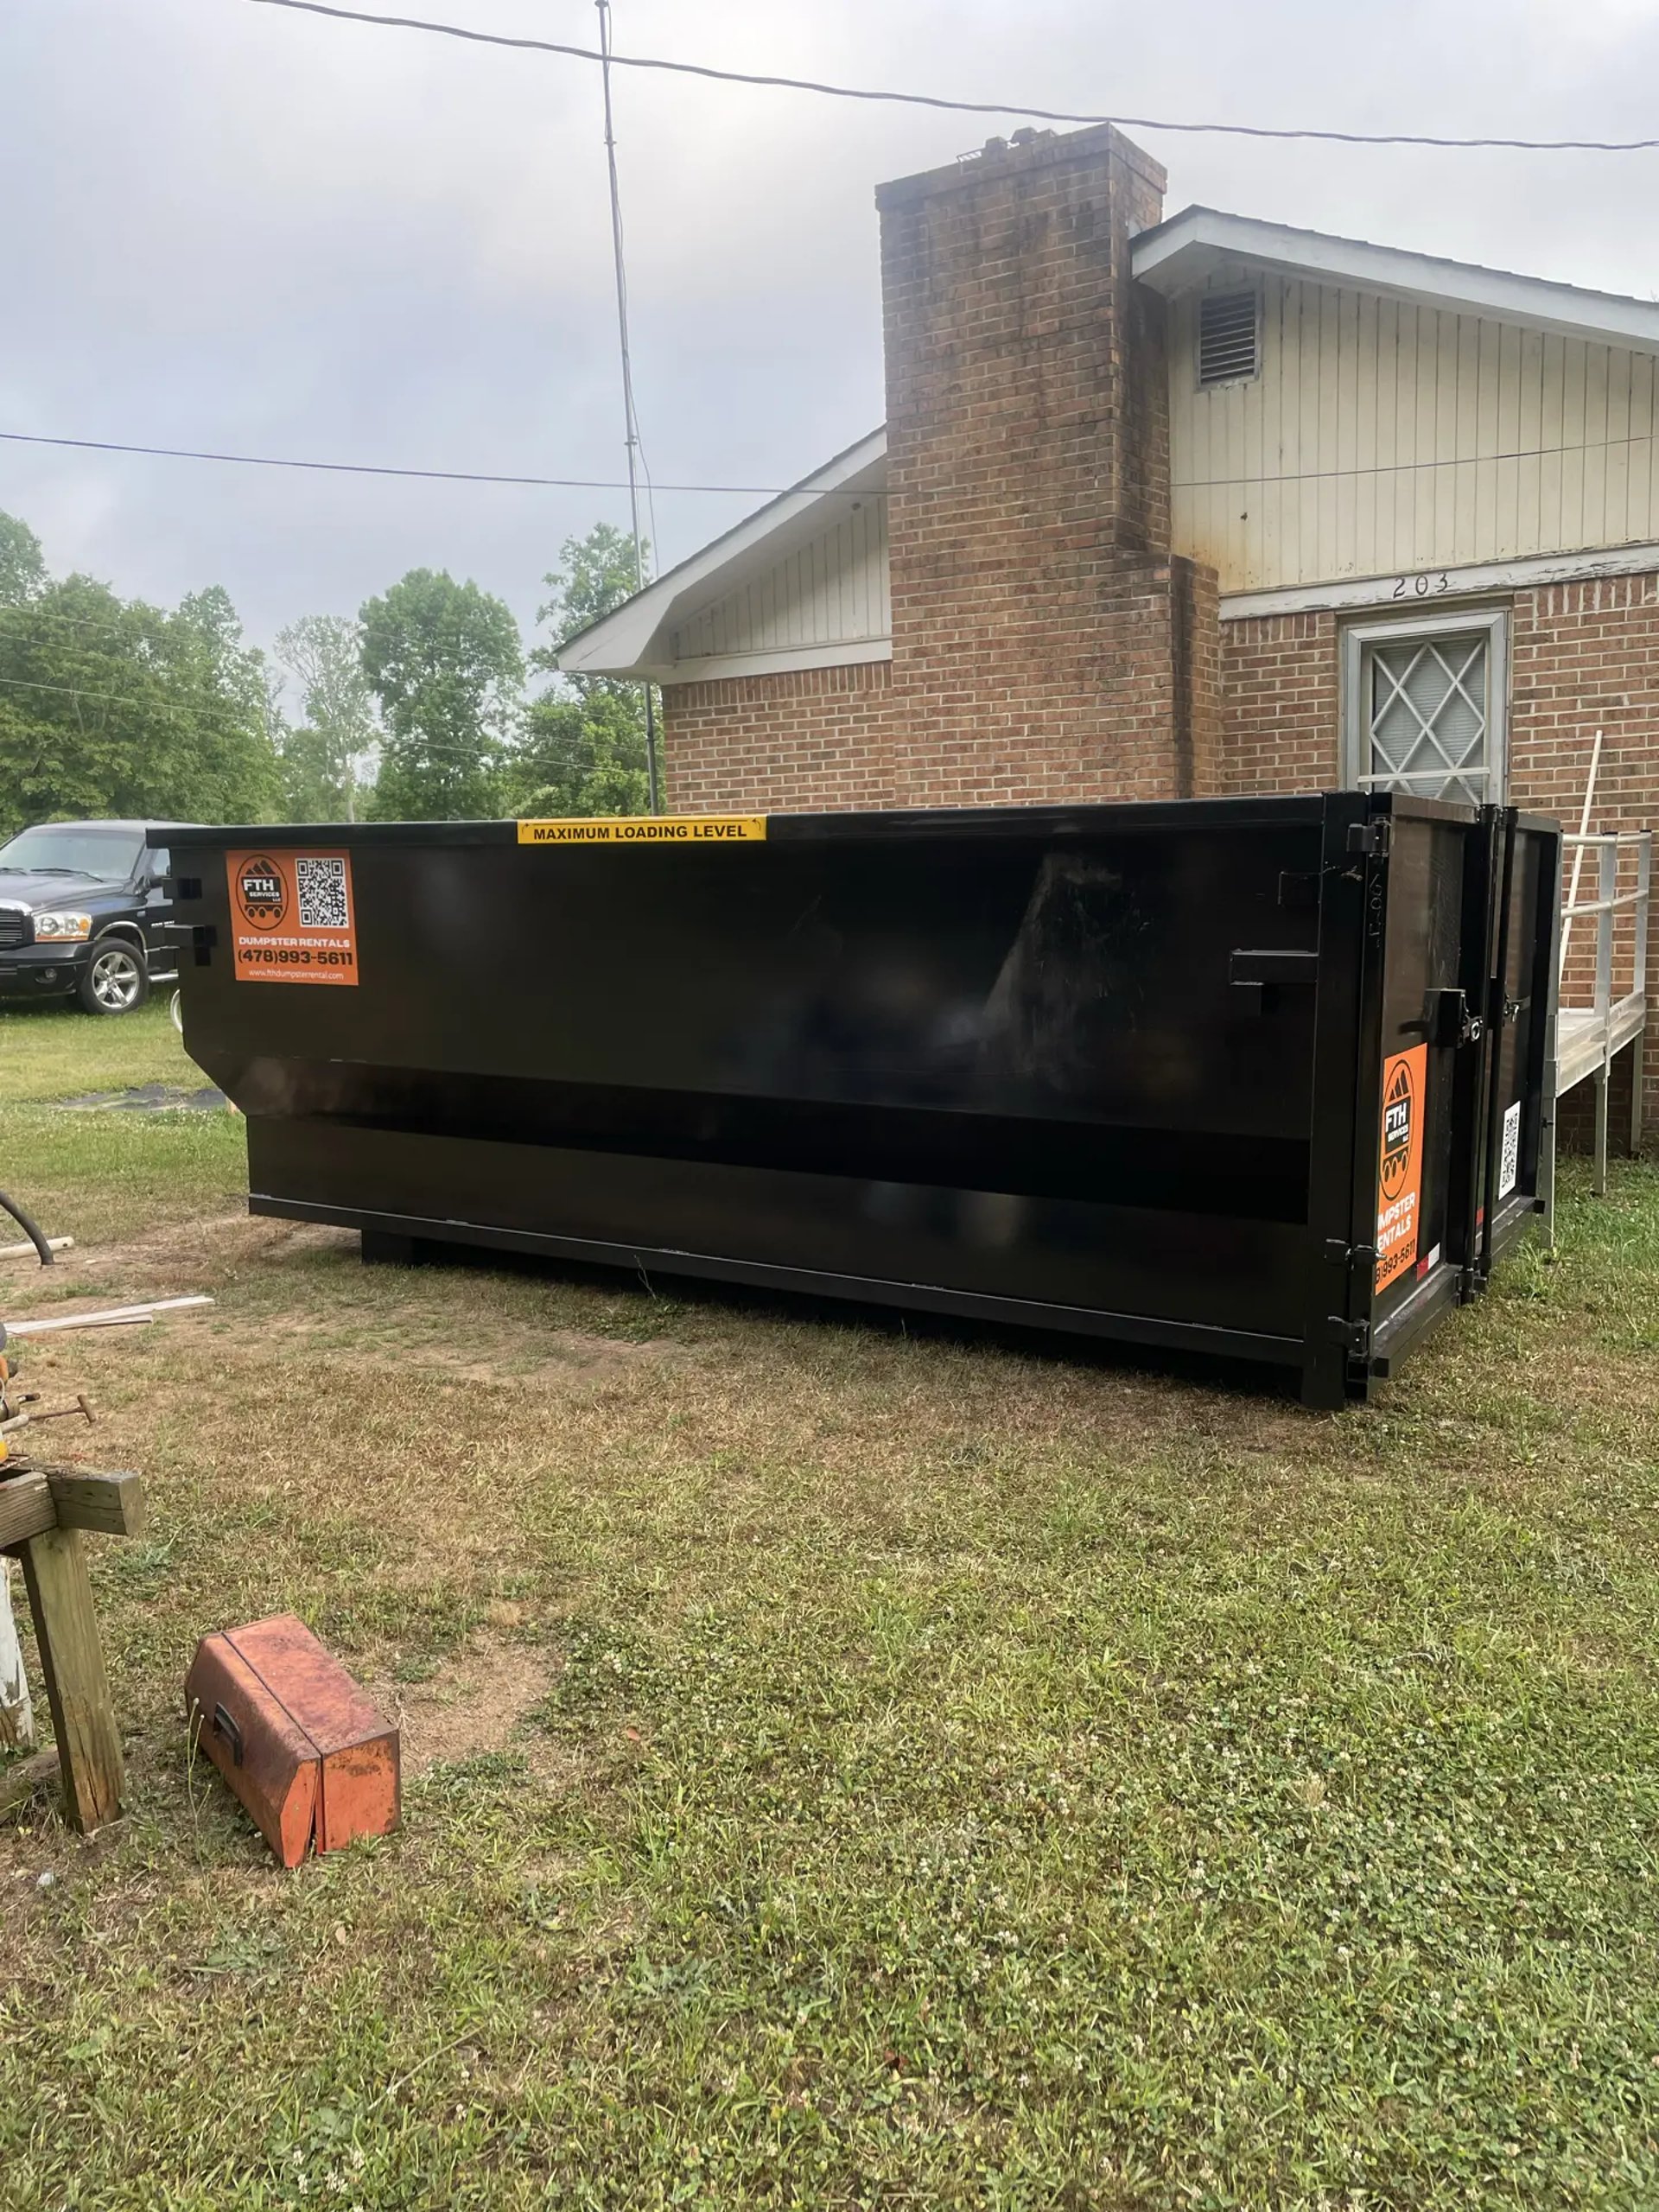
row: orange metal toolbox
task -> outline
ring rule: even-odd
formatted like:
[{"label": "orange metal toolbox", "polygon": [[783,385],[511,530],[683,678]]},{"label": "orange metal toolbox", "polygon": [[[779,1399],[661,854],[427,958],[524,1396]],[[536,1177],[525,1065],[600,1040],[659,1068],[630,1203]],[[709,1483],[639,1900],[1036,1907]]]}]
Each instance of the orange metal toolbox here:
[{"label": "orange metal toolbox", "polygon": [[399,1818],[399,1736],[348,1674],[295,1615],[280,1615],[202,1638],[187,1677],[186,1700],[194,1744],[213,1760],[285,1867],[298,1865],[314,1846],[319,1853],[339,1847],[358,1837],[390,1833]]}]

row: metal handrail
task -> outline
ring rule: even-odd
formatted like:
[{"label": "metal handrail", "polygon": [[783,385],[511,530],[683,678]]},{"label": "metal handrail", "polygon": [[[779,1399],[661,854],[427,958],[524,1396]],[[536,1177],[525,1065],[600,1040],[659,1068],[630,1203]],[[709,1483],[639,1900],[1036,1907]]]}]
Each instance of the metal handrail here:
[{"label": "metal handrail", "polygon": [[[1564,921],[1580,916],[1597,917],[1596,990],[1590,1011],[1603,1014],[1610,1024],[1612,1012],[1644,995],[1651,887],[1652,830],[1566,833],[1563,846],[1595,849],[1599,856],[1599,895],[1592,899],[1565,899],[1561,909]],[[1628,909],[1638,915],[1634,950],[1635,976],[1631,989],[1615,1003],[1611,998],[1612,916]],[[1619,855],[1626,848],[1637,850],[1637,880],[1634,888],[1620,893],[1617,889]],[[1562,981],[1565,977],[1566,943],[1562,945]]]},{"label": "metal handrail", "polygon": [[1569,912],[1579,915],[1616,912],[1640,904],[1644,894],[1637,890],[1620,894],[1611,899],[1575,903],[1569,907],[1563,906],[1563,914]]},{"label": "metal handrail", "polygon": [[[1576,916],[1595,917],[1595,974],[1592,1002],[1570,1008],[1577,1018],[1589,1017],[1600,1064],[1595,1067],[1595,1191],[1599,1196],[1606,1190],[1609,1081],[1614,1053],[1628,1044],[1632,1051],[1630,1144],[1636,1151],[1641,1139],[1643,1046],[1647,1012],[1648,949],[1650,921],[1653,831],[1641,830],[1567,833],[1563,845],[1582,850],[1593,849],[1598,857],[1598,896],[1580,900],[1570,893],[1563,902],[1557,982],[1558,1004],[1565,1009],[1566,974],[1572,923]],[[1626,911],[1635,915],[1630,988],[1616,999],[1613,995],[1614,916]],[[1633,889],[1620,893],[1618,887],[1621,856],[1629,849],[1637,853],[1637,880]],[[1553,1197],[1547,1198],[1553,1240]]]}]

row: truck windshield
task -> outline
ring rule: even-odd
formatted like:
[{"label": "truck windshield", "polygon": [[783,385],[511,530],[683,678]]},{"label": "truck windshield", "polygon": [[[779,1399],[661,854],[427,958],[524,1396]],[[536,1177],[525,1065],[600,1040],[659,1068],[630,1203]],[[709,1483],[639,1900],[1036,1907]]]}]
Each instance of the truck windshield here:
[{"label": "truck windshield", "polygon": [[115,881],[125,881],[134,874],[146,846],[143,833],[129,828],[81,824],[46,824],[26,829],[0,846],[0,871],[85,875]]}]

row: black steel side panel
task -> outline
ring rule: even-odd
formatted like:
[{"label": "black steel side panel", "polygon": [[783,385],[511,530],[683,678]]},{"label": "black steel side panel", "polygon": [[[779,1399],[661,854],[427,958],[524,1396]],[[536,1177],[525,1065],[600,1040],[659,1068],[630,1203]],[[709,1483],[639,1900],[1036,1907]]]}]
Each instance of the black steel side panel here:
[{"label": "black steel side panel", "polygon": [[[544,849],[351,835],[361,982],[350,989],[237,982],[226,953],[186,974],[186,1041],[249,1116],[252,1188],[269,1198],[474,1224],[1239,1330],[1299,1344],[1302,1334],[1322,806],[1302,800],[1270,808],[1103,809],[949,821],[951,834],[859,834],[860,817],[827,817],[817,833],[709,849]],[[1234,952],[1304,953],[1306,974],[1255,994],[1235,984]],[[200,919],[229,935],[223,861],[202,859]]]},{"label": "black steel side panel", "polygon": [[[695,849],[392,848],[353,843],[361,985],[341,990],[232,982],[227,955],[187,979],[185,1020],[205,1051],[274,1068],[250,1108],[274,1115],[315,1109],[292,1089],[298,1066],[337,1067],[322,1111],[347,1112],[362,1070],[406,1071],[423,1112],[435,1077],[543,1086],[508,1110],[576,1116],[585,1141],[635,1093],[652,1145],[668,1121],[694,1136],[707,1099],[763,1101],[773,1108],[840,1107],[861,1118],[890,1113],[965,1114],[1018,1124],[1205,1135],[1268,1166],[1275,1195],[1296,1168],[1271,1148],[1306,1143],[1313,991],[1282,992],[1264,1021],[1230,986],[1234,948],[1318,949],[1318,912],[1279,906],[1280,877],[1318,872],[1317,828],[1234,831],[1219,824],[1179,832],[1097,833],[1058,845],[1039,837],[757,844]],[[203,875],[202,918],[228,925],[223,871]]]},{"label": "black steel side panel", "polygon": [[446,1243],[555,1257],[643,1273],[714,1281],[989,1321],[1174,1350],[1205,1352],[1230,1358],[1286,1365],[1298,1348],[1285,1338],[1101,1308],[1067,1306],[918,1283],[802,1270],[759,1262],[645,1248],[454,1221],[366,1212],[359,1207],[334,1208],[256,1196],[250,1199],[250,1211],[270,1217],[328,1223],[361,1230],[366,1242],[376,1234],[423,1252]]},{"label": "black steel side panel", "polygon": [[1300,1316],[1286,1310],[1282,1286],[1297,1281],[1305,1239],[1300,1227],[1166,1211],[1145,1211],[1001,1191],[563,1149],[309,1122],[250,1120],[250,1184],[257,1199],[302,1197],[315,1207],[515,1228],[531,1235],[609,1243],[666,1267],[676,1253],[791,1268],[803,1276],[841,1275],[953,1288],[981,1296],[1123,1312],[1282,1338],[1290,1357],[1300,1342]]},{"label": "black steel side panel", "polygon": [[[1309,1403],[1355,1395],[1478,1276],[1488,1125],[1516,1097],[1531,1131],[1503,1227],[1535,1178],[1543,1026],[1525,1001],[1558,849],[1547,825],[1522,825],[1505,981],[1518,1007],[1491,1052],[1429,1033],[1433,995],[1460,990],[1478,1012],[1495,990],[1495,815],[1342,792],[1287,799],[772,818],[765,842],[641,846],[521,846],[511,823],[194,831],[177,837],[181,919],[195,935],[181,969],[187,1046],[247,1115],[252,1204],[264,1211],[1033,1322],[1153,1344],[1195,1343],[1297,1368]],[[236,980],[224,854],[270,846],[351,854],[359,982],[343,986]],[[1427,1042],[1419,1261],[1407,1278],[1373,1295],[1383,1068],[1414,1040]]]}]

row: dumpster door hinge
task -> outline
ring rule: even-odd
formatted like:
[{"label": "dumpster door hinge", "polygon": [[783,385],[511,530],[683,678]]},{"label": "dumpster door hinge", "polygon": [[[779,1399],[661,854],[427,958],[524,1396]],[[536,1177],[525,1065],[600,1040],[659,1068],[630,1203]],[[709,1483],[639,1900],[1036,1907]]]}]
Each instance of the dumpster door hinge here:
[{"label": "dumpster door hinge", "polygon": [[1391,847],[1392,824],[1389,818],[1383,817],[1368,823],[1350,824],[1347,835],[1347,850],[1351,855],[1380,860],[1388,858]]}]

